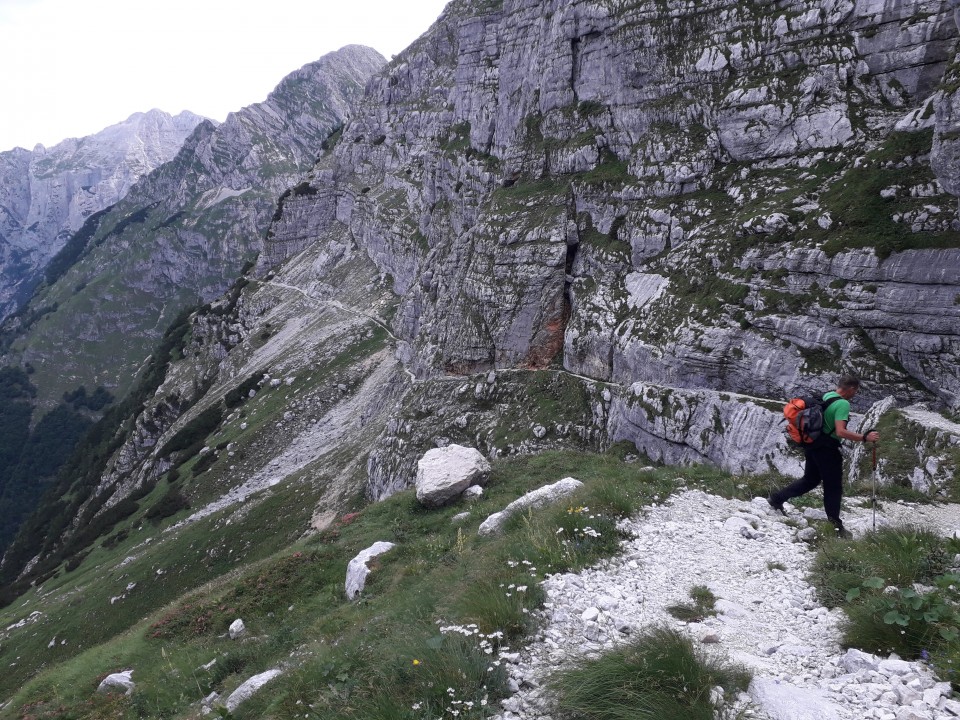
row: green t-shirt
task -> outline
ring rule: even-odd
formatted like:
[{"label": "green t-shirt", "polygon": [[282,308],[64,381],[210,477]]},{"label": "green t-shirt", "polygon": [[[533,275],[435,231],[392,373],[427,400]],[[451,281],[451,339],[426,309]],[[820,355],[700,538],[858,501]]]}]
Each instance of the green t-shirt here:
[{"label": "green t-shirt", "polygon": [[824,412],[824,432],[837,440],[836,429],[836,420],[848,421],[850,413],[850,406],[849,402],[841,397],[838,393],[832,391],[825,394],[822,399],[826,401],[832,398],[838,398],[827,407]]}]

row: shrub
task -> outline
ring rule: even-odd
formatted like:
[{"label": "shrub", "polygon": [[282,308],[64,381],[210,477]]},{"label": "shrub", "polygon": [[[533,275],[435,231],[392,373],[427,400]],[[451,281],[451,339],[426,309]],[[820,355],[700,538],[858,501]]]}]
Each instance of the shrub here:
[{"label": "shrub", "polygon": [[177,488],[171,487],[164,496],[159,499],[145,514],[145,518],[149,520],[158,521],[171,516],[182,510],[186,509],[190,507],[189,503]]},{"label": "shrub", "polygon": [[200,413],[182,428],[164,445],[159,454],[165,456],[177,451],[186,449],[198,443],[202,443],[210,433],[218,427],[223,417],[223,411],[219,404],[210,407]]},{"label": "shrub", "polygon": [[729,692],[745,690],[751,677],[747,671],[698,652],[690,639],[675,630],[663,627],[655,627],[645,631],[628,645],[609,652],[596,659],[582,661],[576,668],[561,671],[552,677],[549,684],[555,703],[555,714],[561,718],[589,718],[593,720],[622,720],[626,718],[657,720],[714,720],[715,709],[711,702],[711,689],[719,685]]},{"label": "shrub", "polygon": [[849,620],[845,632],[844,643],[848,646],[883,654],[894,652],[906,657],[921,658],[932,649],[957,642],[960,635],[960,575],[948,574],[934,578],[934,588],[920,593],[915,587],[889,588],[882,578],[874,577],[864,580],[860,587],[852,588],[847,594]]},{"label": "shrub", "polygon": [[820,548],[814,564],[813,579],[822,599],[830,604],[843,606],[848,616],[843,642],[845,646],[880,654],[894,652],[911,659],[924,659],[930,661],[942,678],[960,686],[955,664],[960,652],[960,575],[947,573],[948,541],[926,530],[908,527],[877,530],[854,542],[826,541]]}]

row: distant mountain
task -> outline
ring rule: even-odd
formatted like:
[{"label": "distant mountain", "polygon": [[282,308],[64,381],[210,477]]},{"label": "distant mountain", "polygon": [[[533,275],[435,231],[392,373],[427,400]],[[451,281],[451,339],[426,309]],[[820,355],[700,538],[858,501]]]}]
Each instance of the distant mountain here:
[{"label": "distant mountain", "polygon": [[387,62],[375,49],[349,45],[286,76],[265,101],[230,114],[221,126],[201,122],[174,159],[144,177],[108,212],[91,218],[48,268],[46,282],[20,316],[8,319],[4,332],[8,364],[28,364],[37,371],[31,378],[38,389],[38,401],[48,407],[79,386],[103,386],[122,396],[165,328],[183,307],[218,297],[259,250],[281,193],[300,180],[315,162],[325,139],[347,119],[351,102],[362,94],[367,80]]},{"label": "distant mountain", "polygon": [[[152,171],[131,187],[119,169],[112,174],[124,197],[107,208],[89,212],[83,225],[44,266],[34,269],[33,286],[43,278],[30,304],[6,319],[0,339],[8,352],[5,358],[16,402],[0,420],[14,440],[8,453],[0,445],[0,550],[13,535],[24,513],[29,513],[85,427],[114,396],[122,398],[171,320],[184,308],[219,296],[258,252],[282,192],[299,181],[314,164],[326,138],[347,120],[351,102],[362,94],[368,78],[385,65],[385,59],[372,49],[350,45],[288,75],[264,101],[231,114],[221,126],[202,120],[172,160]],[[74,157],[80,157],[88,141],[79,141]],[[51,449],[52,437],[63,441]],[[17,159],[25,151],[6,154]],[[23,366],[30,378],[17,374]]]},{"label": "distant mountain", "polygon": [[0,153],[0,319],[4,318],[29,299],[47,264],[91,215],[120,201],[139,179],[174,157],[188,136],[205,119],[187,111],[175,116],[155,109],[145,113],[138,113],[91,136],[68,139],[48,149],[38,143],[32,151],[19,148]]}]

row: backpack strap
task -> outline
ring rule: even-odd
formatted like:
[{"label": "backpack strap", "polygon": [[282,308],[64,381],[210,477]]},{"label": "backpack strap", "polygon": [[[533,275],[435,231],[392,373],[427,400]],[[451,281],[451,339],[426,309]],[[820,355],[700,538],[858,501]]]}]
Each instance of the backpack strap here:
[{"label": "backpack strap", "polygon": [[[843,399],[840,395],[821,401],[822,410],[825,412],[828,407],[836,401]],[[835,435],[836,431],[835,426],[833,434],[825,432],[822,433],[821,438],[828,438],[839,445],[843,445],[841,439]]]}]

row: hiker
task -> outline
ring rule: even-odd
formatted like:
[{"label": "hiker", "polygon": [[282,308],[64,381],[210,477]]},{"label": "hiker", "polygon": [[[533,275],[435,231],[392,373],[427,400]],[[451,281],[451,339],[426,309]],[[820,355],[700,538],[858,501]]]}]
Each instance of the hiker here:
[{"label": "hiker", "polygon": [[840,448],[843,439],[859,442],[876,442],[879,438],[878,432],[857,433],[846,429],[850,411],[850,401],[860,389],[860,380],[853,376],[844,376],[840,380],[835,391],[826,393],[822,399],[825,406],[823,413],[823,432],[816,441],[804,447],[805,465],[803,477],[769,496],[768,501],[771,507],[785,515],[784,502],[809,492],[822,483],[824,509],[828,518],[835,528],[838,536],[848,538],[853,537],[844,527],[840,517],[843,475],[843,463]]}]

